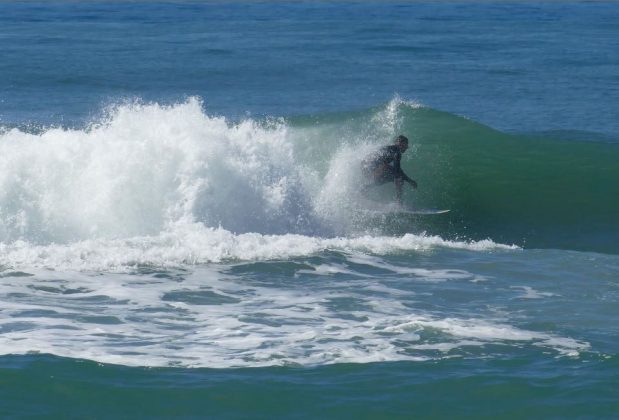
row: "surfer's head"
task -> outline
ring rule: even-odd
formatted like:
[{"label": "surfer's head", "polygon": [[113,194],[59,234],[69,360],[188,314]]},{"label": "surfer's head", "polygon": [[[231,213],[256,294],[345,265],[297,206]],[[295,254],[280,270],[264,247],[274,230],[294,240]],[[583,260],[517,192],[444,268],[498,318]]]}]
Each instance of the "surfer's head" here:
[{"label": "surfer's head", "polygon": [[395,139],[395,143],[398,147],[401,153],[405,152],[407,150],[409,141],[408,142],[408,138],[402,135],[400,135]]}]

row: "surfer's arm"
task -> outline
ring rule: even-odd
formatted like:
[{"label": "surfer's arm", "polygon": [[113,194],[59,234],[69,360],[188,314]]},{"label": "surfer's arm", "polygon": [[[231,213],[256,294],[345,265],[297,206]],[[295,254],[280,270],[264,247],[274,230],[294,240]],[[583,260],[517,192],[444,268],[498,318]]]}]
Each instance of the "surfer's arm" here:
[{"label": "surfer's arm", "polygon": [[415,189],[417,188],[417,184],[416,181],[415,181],[405,174],[400,165],[401,155],[398,154],[394,160],[394,165],[396,172],[402,180],[407,182]]},{"label": "surfer's arm", "polygon": [[409,177],[401,170],[400,171],[401,175],[403,180],[407,182],[415,189],[417,188],[417,184],[416,181],[415,181]]}]

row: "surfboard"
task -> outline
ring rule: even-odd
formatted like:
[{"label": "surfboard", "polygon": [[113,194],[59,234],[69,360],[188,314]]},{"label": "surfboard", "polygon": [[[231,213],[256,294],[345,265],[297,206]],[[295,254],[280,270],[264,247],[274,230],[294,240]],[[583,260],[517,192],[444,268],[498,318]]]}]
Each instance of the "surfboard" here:
[{"label": "surfboard", "polygon": [[447,209],[424,209],[408,208],[399,207],[395,208],[390,208],[382,210],[364,210],[361,212],[374,216],[392,216],[396,217],[401,216],[424,215],[435,215],[447,213],[451,210]]},{"label": "surfboard", "polygon": [[449,209],[404,209],[397,211],[393,211],[392,213],[396,214],[400,213],[404,214],[419,215],[431,215],[442,214],[446,213],[450,211]]}]

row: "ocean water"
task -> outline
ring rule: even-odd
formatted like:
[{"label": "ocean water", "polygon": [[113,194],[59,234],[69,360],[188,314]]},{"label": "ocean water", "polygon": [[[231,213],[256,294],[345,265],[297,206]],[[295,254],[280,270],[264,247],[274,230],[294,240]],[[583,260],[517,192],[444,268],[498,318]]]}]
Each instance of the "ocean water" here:
[{"label": "ocean water", "polygon": [[[619,414],[619,39],[619,5],[612,2],[485,3],[311,2],[0,2],[0,416],[12,418],[614,418]],[[402,166],[420,186],[403,194],[408,206],[451,209],[444,215],[396,217],[389,210],[395,194],[391,184],[361,194],[360,162],[366,155],[403,133],[412,141]]]}]

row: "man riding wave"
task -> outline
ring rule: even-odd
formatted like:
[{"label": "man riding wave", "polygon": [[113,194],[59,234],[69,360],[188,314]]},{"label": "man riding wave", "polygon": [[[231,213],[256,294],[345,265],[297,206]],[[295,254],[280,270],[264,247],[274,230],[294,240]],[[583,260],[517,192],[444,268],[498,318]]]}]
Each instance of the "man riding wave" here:
[{"label": "man riding wave", "polygon": [[374,185],[381,185],[390,182],[394,182],[396,187],[396,197],[399,204],[402,204],[402,188],[404,181],[408,182],[413,188],[417,188],[417,183],[404,173],[400,166],[401,156],[408,148],[408,138],[400,134],[395,140],[394,144],[382,147],[377,151],[366,157],[362,162],[362,172],[364,176],[369,182],[363,189],[364,191]]}]

